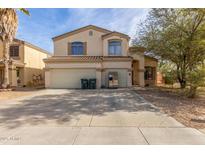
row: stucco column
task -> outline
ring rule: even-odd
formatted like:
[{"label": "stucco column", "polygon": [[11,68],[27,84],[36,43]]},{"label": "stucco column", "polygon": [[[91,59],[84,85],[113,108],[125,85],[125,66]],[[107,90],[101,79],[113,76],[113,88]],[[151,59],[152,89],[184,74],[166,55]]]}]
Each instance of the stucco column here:
[{"label": "stucco column", "polygon": [[131,87],[132,85],[132,69],[128,69],[127,74],[127,87]]},{"label": "stucco column", "polygon": [[50,86],[50,70],[49,69],[45,69],[45,88],[49,88]]},{"label": "stucco column", "polygon": [[139,60],[139,85],[142,87],[144,87],[145,84],[144,79],[144,56],[140,56],[141,58]]},{"label": "stucco column", "polygon": [[11,66],[9,69],[10,71],[10,73],[9,73],[11,77],[10,76],[10,80],[11,86],[12,86],[16,87],[17,85],[17,77],[16,66],[12,65]]},{"label": "stucco column", "polygon": [[100,69],[96,69],[96,78],[97,82],[96,85],[97,83],[96,88],[99,89],[101,88],[101,84],[102,70]]}]

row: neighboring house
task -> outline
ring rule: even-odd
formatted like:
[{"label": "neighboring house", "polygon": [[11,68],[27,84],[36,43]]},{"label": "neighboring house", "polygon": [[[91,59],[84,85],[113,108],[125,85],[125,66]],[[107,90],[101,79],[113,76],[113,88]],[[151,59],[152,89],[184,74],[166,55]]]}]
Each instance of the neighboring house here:
[{"label": "neighboring house", "polygon": [[[23,86],[39,84],[44,84],[44,69],[45,65],[43,61],[43,59],[47,58],[51,55],[48,52],[42,49],[27,42],[18,39],[14,39],[10,46],[9,52],[10,56],[9,73],[9,81],[11,86]],[[4,83],[3,82],[4,72],[4,65],[2,61],[3,55],[3,45],[1,41],[0,43],[0,84]]]},{"label": "neighboring house", "polygon": [[129,49],[129,42],[130,38],[128,35],[98,27],[91,25],[57,36],[53,38],[54,48],[54,54],[51,58],[43,59],[46,65],[45,70],[45,86],[48,88],[80,88],[81,84],[80,80],[84,78],[88,79],[93,78],[97,78],[97,88],[104,87],[108,87],[108,77],[109,73],[118,74],[118,79],[119,87],[130,87],[134,84],[142,86],[146,84],[147,80],[144,80],[144,72],[148,71],[147,72],[147,78],[150,82],[152,80],[151,84],[155,84],[155,75],[156,67],[155,63],[157,63],[156,59],[144,57],[144,52],[138,50],[137,48],[133,47],[131,52]]}]

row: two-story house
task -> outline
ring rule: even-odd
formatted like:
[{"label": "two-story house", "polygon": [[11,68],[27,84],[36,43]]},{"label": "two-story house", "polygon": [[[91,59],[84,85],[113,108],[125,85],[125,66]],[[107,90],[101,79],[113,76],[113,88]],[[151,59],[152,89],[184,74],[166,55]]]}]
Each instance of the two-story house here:
[{"label": "two-story house", "polygon": [[[134,47],[130,53],[129,48],[129,43],[130,37],[125,34],[113,31],[108,30],[97,26],[90,25],[73,31],[57,36],[53,38],[54,48],[54,54],[51,58],[43,59],[46,65],[45,70],[45,86],[48,88],[80,88],[81,84],[80,80],[84,78],[88,79],[93,78],[97,78],[97,88],[104,87],[108,87],[108,77],[111,72],[117,74],[119,87],[129,87],[133,84],[137,84],[141,86],[145,85],[144,75],[145,69],[145,62],[144,53],[141,51],[132,52],[136,49]],[[134,66],[135,71],[132,70]]]},{"label": "two-story house", "polygon": [[[11,86],[26,86],[32,84],[36,81],[36,82],[40,81],[43,82],[44,80],[44,69],[45,65],[43,61],[43,59],[47,58],[51,55],[48,52],[40,48],[25,41],[20,40],[18,39],[14,39],[10,46],[9,52],[10,56],[9,73],[9,81]],[[4,73],[4,65],[2,61],[0,61],[0,85],[3,83]],[[3,45],[1,41],[0,42],[0,60],[3,58]]]}]

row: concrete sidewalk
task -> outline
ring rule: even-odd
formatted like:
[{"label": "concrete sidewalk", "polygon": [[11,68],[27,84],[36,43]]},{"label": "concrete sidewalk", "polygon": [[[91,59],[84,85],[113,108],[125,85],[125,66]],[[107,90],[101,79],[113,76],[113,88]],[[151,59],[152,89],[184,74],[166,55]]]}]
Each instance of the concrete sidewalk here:
[{"label": "concrete sidewalk", "polygon": [[87,127],[39,127],[33,126],[35,127],[29,127],[19,128],[15,130],[9,130],[11,131],[1,129],[0,144],[70,144],[85,145],[89,144],[93,145],[97,144],[110,145],[110,144],[114,145],[118,144],[123,145],[131,144],[132,145],[144,144],[142,145],[153,144],[205,144],[205,135],[196,130],[189,128],[168,128],[146,127]]},{"label": "concrete sidewalk", "polygon": [[32,96],[10,101],[5,104],[0,104],[0,144],[109,144],[176,144],[205,144],[205,134],[202,133],[195,129],[189,128],[186,127],[172,118],[160,112],[157,108],[130,89],[116,89],[114,90],[46,90],[38,95],[36,94]]}]

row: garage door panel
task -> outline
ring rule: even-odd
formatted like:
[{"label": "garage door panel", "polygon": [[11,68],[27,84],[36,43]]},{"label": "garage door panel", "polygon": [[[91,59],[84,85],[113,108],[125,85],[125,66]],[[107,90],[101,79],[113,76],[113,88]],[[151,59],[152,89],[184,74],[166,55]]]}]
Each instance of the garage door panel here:
[{"label": "garage door panel", "polygon": [[95,69],[55,69],[51,70],[51,88],[80,88],[81,86],[81,81],[79,81],[83,78],[88,78],[86,79],[92,78],[96,78],[96,73]]}]

